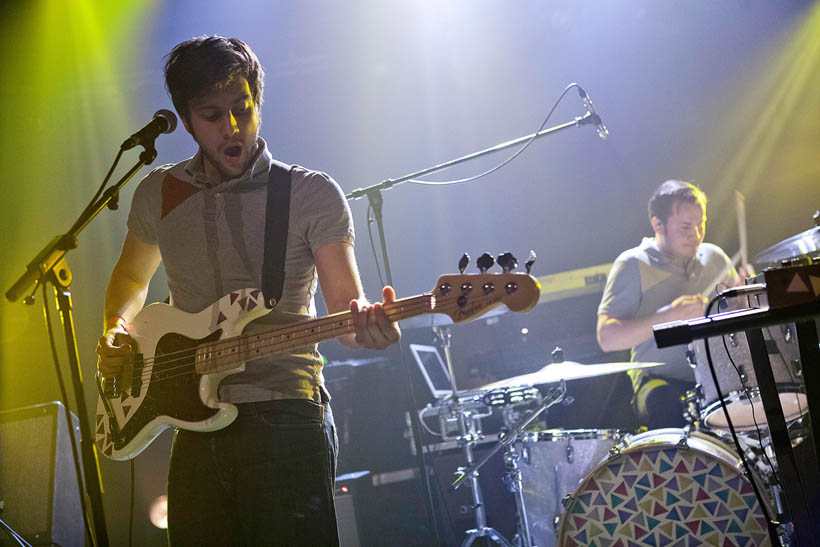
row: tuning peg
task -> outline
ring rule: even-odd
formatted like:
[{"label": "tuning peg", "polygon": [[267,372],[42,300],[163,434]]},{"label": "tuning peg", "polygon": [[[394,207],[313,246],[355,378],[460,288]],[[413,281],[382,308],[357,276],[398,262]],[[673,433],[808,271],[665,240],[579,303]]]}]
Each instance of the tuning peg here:
[{"label": "tuning peg", "polygon": [[459,261],[458,266],[459,269],[461,274],[463,274],[468,265],[470,261],[470,257],[468,253],[465,252]]},{"label": "tuning peg", "polygon": [[518,266],[517,258],[515,258],[510,252],[506,252],[498,256],[497,260],[498,264],[502,267],[503,273],[508,273],[513,270]]},{"label": "tuning peg", "polygon": [[478,258],[476,263],[481,273],[484,274],[495,264],[495,259],[490,254],[485,252]]},{"label": "tuning peg", "polygon": [[528,259],[525,263],[526,273],[530,275],[532,267],[535,262],[537,257],[536,256],[535,252],[531,249],[530,254]]},{"label": "tuning peg", "polygon": [[560,363],[564,362],[565,358],[564,350],[561,347],[557,346],[551,351],[551,356],[553,363]]}]

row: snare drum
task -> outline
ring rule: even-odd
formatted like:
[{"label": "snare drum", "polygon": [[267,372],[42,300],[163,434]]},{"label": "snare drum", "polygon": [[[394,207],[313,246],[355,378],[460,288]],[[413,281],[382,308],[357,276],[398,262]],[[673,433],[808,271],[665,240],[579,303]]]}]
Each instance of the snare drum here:
[{"label": "snare drum", "polygon": [[[760,397],[757,381],[745,332],[708,339],[717,378],[733,424],[738,431],[752,431],[766,423],[766,417]],[[785,420],[791,423],[807,411],[807,403],[802,384],[798,345],[793,324],[783,324],[762,329]],[[707,427],[724,430],[729,430],[711,374],[706,357],[704,340],[698,340],[689,345],[696,359],[695,375],[697,382],[702,386],[701,419]]]},{"label": "snare drum", "polygon": [[519,466],[522,478],[524,499],[532,540],[540,547],[550,547],[555,545],[557,523],[563,510],[561,499],[567,494],[573,492],[581,479],[623,438],[618,430],[577,429],[573,430],[552,429],[526,433],[521,436]]},{"label": "snare drum", "polygon": [[736,453],[716,438],[697,432],[686,435],[682,429],[659,429],[626,438],[613,456],[603,461],[585,477],[573,495],[565,500],[566,510],[561,520],[558,541],[559,546],[605,545],[625,547],[629,545],[717,545],[770,546],[766,520],[750,483],[742,472],[742,465]]}]

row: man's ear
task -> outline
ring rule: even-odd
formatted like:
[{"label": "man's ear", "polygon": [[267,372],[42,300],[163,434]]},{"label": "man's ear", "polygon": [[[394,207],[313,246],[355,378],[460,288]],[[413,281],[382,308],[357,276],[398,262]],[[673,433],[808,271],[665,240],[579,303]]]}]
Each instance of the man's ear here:
[{"label": "man's ear", "polygon": [[187,119],[187,116],[180,115],[180,119],[186,131],[190,134],[192,134],[189,123]]},{"label": "man's ear", "polygon": [[659,235],[665,235],[665,226],[662,220],[655,216],[651,217],[651,224],[654,232]]}]

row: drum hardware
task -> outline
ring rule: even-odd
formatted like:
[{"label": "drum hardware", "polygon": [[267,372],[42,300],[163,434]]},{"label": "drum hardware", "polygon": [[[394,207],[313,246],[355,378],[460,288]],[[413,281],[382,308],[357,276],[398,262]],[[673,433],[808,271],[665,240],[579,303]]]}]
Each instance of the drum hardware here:
[{"label": "drum hardware", "polygon": [[[462,543],[462,547],[469,547],[478,537],[486,537],[504,547],[513,547],[496,529],[487,526],[487,521],[482,492],[478,480],[477,467],[474,462],[473,448],[482,436],[480,432],[480,413],[470,414],[469,419],[465,407],[461,402],[456,384],[451,347],[451,335],[449,327],[434,327],[434,331],[444,347],[445,360],[452,390],[449,408],[455,418],[459,434],[457,438],[459,445],[462,449],[466,466],[457,468],[455,483],[468,477],[472,496],[472,503],[471,508],[474,512],[476,524],[475,528],[466,531],[467,536]],[[488,459],[482,459],[482,465]]]},{"label": "drum hardware", "polygon": [[540,398],[540,394],[537,388],[529,387],[517,387],[504,388],[492,390],[483,395],[482,399],[484,403],[490,406],[500,406],[505,407]]},{"label": "drum hardware", "polygon": [[703,390],[701,384],[696,384],[693,390],[687,390],[681,398],[683,405],[683,417],[688,424],[696,429],[700,429],[701,403],[703,399]]},{"label": "drum hardware", "polygon": [[[533,421],[543,412],[563,399],[566,392],[566,385],[562,380],[558,388],[553,387],[547,390],[539,407],[526,416],[507,432],[499,435],[499,441],[480,461],[473,463],[466,467],[451,485],[450,490],[458,489],[468,478],[472,484],[477,486],[477,471],[493,456],[502,449],[506,450],[504,455],[505,471],[504,482],[515,496],[518,521],[518,530],[514,540],[515,544],[528,547],[533,546],[523,494],[523,486],[518,462],[520,458],[513,445],[529,425]],[[480,528],[475,530],[469,530],[465,544],[471,543],[478,535],[482,535]],[[502,537],[490,537],[499,544],[509,545]]]},{"label": "drum hardware", "polygon": [[[559,499],[561,497],[561,493],[559,488],[560,482],[560,478],[559,469],[558,465],[553,465],[553,473],[554,493],[555,499]],[[552,526],[553,534],[554,532],[556,539],[559,530],[560,520],[560,512],[556,510],[553,515]]]}]

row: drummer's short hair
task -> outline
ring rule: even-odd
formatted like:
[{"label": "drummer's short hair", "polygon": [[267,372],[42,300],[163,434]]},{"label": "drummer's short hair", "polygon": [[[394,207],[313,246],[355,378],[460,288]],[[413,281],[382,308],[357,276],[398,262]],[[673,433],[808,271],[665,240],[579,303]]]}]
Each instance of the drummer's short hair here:
[{"label": "drummer's short hair", "polygon": [[228,38],[216,35],[198,37],[181,43],[174,47],[165,59],[165,73],[166,87],[178,113],[184,120],[188,119],[190,102],[206,94],[216,87],[230,83],[238,78],[244,77],[248,82],[251,94],[257,109],[261,107],[263,101],[264,71],[256,55],[245,42],[237,38]]},{"label": "drummer's short hair", "polygon": [[650,221],[655,216],[665,224],[668,219],[676,210],[680,203],[684,203],[699,204],[705,213],[707,198],[705,194],[700,188],[689,182],[672,179],[661,183],[652,196],[649,201],[648,208]]}]

